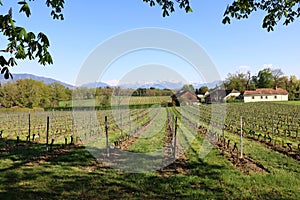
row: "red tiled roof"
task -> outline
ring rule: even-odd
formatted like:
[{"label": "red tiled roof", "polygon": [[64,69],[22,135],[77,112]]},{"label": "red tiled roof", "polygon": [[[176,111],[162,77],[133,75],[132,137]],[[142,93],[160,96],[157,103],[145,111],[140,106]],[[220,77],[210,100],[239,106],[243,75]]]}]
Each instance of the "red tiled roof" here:
[{"label": "red tiled roof", "polygon": [[263,95],[272,94],[283,95],[287,95],[288,93],[287,91],[281,88],[274,89],[272,88],[259,88],[255,90],[249,90],[244,92],[244,96],[251,95]]}]

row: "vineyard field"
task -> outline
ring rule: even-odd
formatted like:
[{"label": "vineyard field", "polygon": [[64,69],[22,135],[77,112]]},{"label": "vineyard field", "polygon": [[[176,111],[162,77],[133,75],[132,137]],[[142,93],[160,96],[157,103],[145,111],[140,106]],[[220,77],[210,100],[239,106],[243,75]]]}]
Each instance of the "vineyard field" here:
[{"label": "vineyard field", "polygon": [[0,162],[0,199],[7,199],[197,199],[300,199],[300,135],[298,134],[300,125],[300,106],[295,104],[263,103],[249,103],[245,104],[231,104],[189,105],[178,107],[162,107],[158,104],[147,108],[100,110],[47,111],[13,112],[1,112]]},{"label": "vineyard field", "polygon": [[[121,105],[134,105],[153,104],[160,104],[163,102],[170,102],[171,100],[170,96],[153,96],[147,97],[129,96],[131,97],[125,96],[116,97],[112,96],[114,97],[110,97],[107,101],[108,104],[112,106]],[[89,107],[94,106],[98,106],[102,105],[100,104],[103,100],[104,96],[102,96],[95,99],[79,100],[67,101],[63,101],[59,102],[59,106],[62,107],[74,105],[76,106]]]}]

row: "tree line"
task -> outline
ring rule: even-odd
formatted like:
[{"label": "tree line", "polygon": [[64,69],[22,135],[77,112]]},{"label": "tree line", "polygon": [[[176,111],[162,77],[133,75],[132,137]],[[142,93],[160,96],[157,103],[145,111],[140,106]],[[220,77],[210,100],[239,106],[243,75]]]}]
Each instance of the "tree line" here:
[{"label": "tree line", "polygon": [[[58,83],[47,84],[41,81],[29,79],[20,79],[13,82],[9,82],[0,86],[0,106],[8,108],[16,106],[29,108],[40,107],[44,108],[47,107],[57,107],[61,101],[70,101],[73,99],[78,99],[82,100],[95,99],[109,100],[111,96],[170,96],[174,94],[174,91],[168,89],[148,88],[126,89],[118,87],[105,87],[93,88],[81,87],[73,89],[68,88]],[[265,69],[260,70],[257,75],[253,75],[249,72],[245,73],[241,72],[229,73],[223,83],[225,89],[229,90],[234,89],[238,90],[242,93],[246,90],[253,90],[257,88],[273,88],[277,87],[285,89],[289,92],[289,100],[300,100],[300,80],[294,75],[287,76],[279,69],[263,68]],[[192,91],[198,94],[203,94],[210,89],[206,86],[196,89],[191,85],[184,85],[181,89]]]},{"label": "tree line", "polygon": [[253,90],[257,88],[277,88],[275,87],[286,89],[289,93],[289,100],[295,100],[300,99],[300,80],[294,75],[286,76],[281,69],[263,68],[265,69],[260,70],[257,75],[252,75],[249,71],[246,73],[241,72],[231,73],[228,74],[227,77],[223,83],[225,88],[229,90],[234,89],[239,90],[242,94],[246,90]]},{"label": "tree line", "polygon": [[0,106],[5,108],[18,107],[34,108],[39,107],[43,108],[50,107],[58,107],[60,102],[65,101],[69,101],[79,99],[81,100],[96,99],[100,101],[109,100],[111,96],[171,96],[173,93],[173,91],[168,89],[158,89],[153,87],[149,88],[128,89],[124,89],[119,87],[104,87],[94,88],[80,87],[72,89],[66,87],[61,84],[57,83],[47,84],[41,81],[30,79],[20,79],[13,82],[7,82],[6,84],[0,85]]},{"label": "tree line", "polygon": [[71,99],[72,94],[72,90],[58,83],[46,84],[43,82],[30,79],[20,79],[13,82],[9,82],[0,86],[0,106],[8,108],[16,106],[19,107],[33,108],[38,107],[54,107],[58,105],[59,101],[63,101]]}]

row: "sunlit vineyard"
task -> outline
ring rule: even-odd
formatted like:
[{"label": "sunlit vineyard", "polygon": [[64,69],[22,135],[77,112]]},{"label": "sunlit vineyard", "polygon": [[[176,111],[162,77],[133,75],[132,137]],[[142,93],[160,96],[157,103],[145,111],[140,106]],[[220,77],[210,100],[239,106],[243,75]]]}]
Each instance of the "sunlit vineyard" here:
[{"label": "sunlit vineyard", "polygon": [[[1,129],[1,157],[5,156],[7,152],[20,153],[25,149],[30,148],[35,160],[37,155],[57,156],[58,152],[63,152],[82,147],[95,158],[100,168],[101,173],[105,173],[102,167],[121,170],[127,172],[150,172],[163,177],[174,176],[175,182],[181,176],[186,177],[186,182],[191,184],[194,180],[198,185],[203,181],[202,177],[207,176],[204,181],[212,188],[211,181],[221,189],[221,195],[228,190],[233,192],[235,198],[239,198],[237,186],[228,188],[214,181],[213,174],[218,173],[219,178],[227,184],[241,184],[245,181],[249,183],[247,187],[259,194],[256,198],[264,196],[267,187],[271,187],[274,192],[270,197],[290,197],[296,200],[300,194],[295,192],[300,182],[297,177],[299,173],[300,147],[299,130],[300,120],[299,109],[297,105],[250,103],[248,104],[214,104],[188,105],[177,107],[165,107],[158,104],[142,108],[117,107],[111,110],[98,110],[82,107],[75,108],[71,111],[52,111],[4,112],[0,113]],[[244,189],[243,198],[252,197],[253,192],[249,193]],[[184,186],[187,191],[194,192],[189,184]],[[108,176],[115,176],[114,172],[109,171]],[[3,170],[10,166],[3,163]],[[35,146],[40,146],[38,154]],[[203,175],[204,171],[211,173]]]}]

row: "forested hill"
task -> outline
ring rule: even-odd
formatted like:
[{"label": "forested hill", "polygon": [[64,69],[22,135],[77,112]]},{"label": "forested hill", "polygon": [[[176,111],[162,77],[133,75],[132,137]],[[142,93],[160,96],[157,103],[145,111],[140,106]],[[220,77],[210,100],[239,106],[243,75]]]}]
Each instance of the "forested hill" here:
[{"label": "forested hill", "polygon": [[74,89],[76,87],[70,84],[65,83],[55,79],[39,76],[38,76],[31,74],[13,74],[13,79],[4,79],[3,76],[0,76],[0,83],[3,84],[7,83],[8,82],[15,81],[21,79],[30,79],[43,82],[46,84],[58,83],[70,89]]}]

